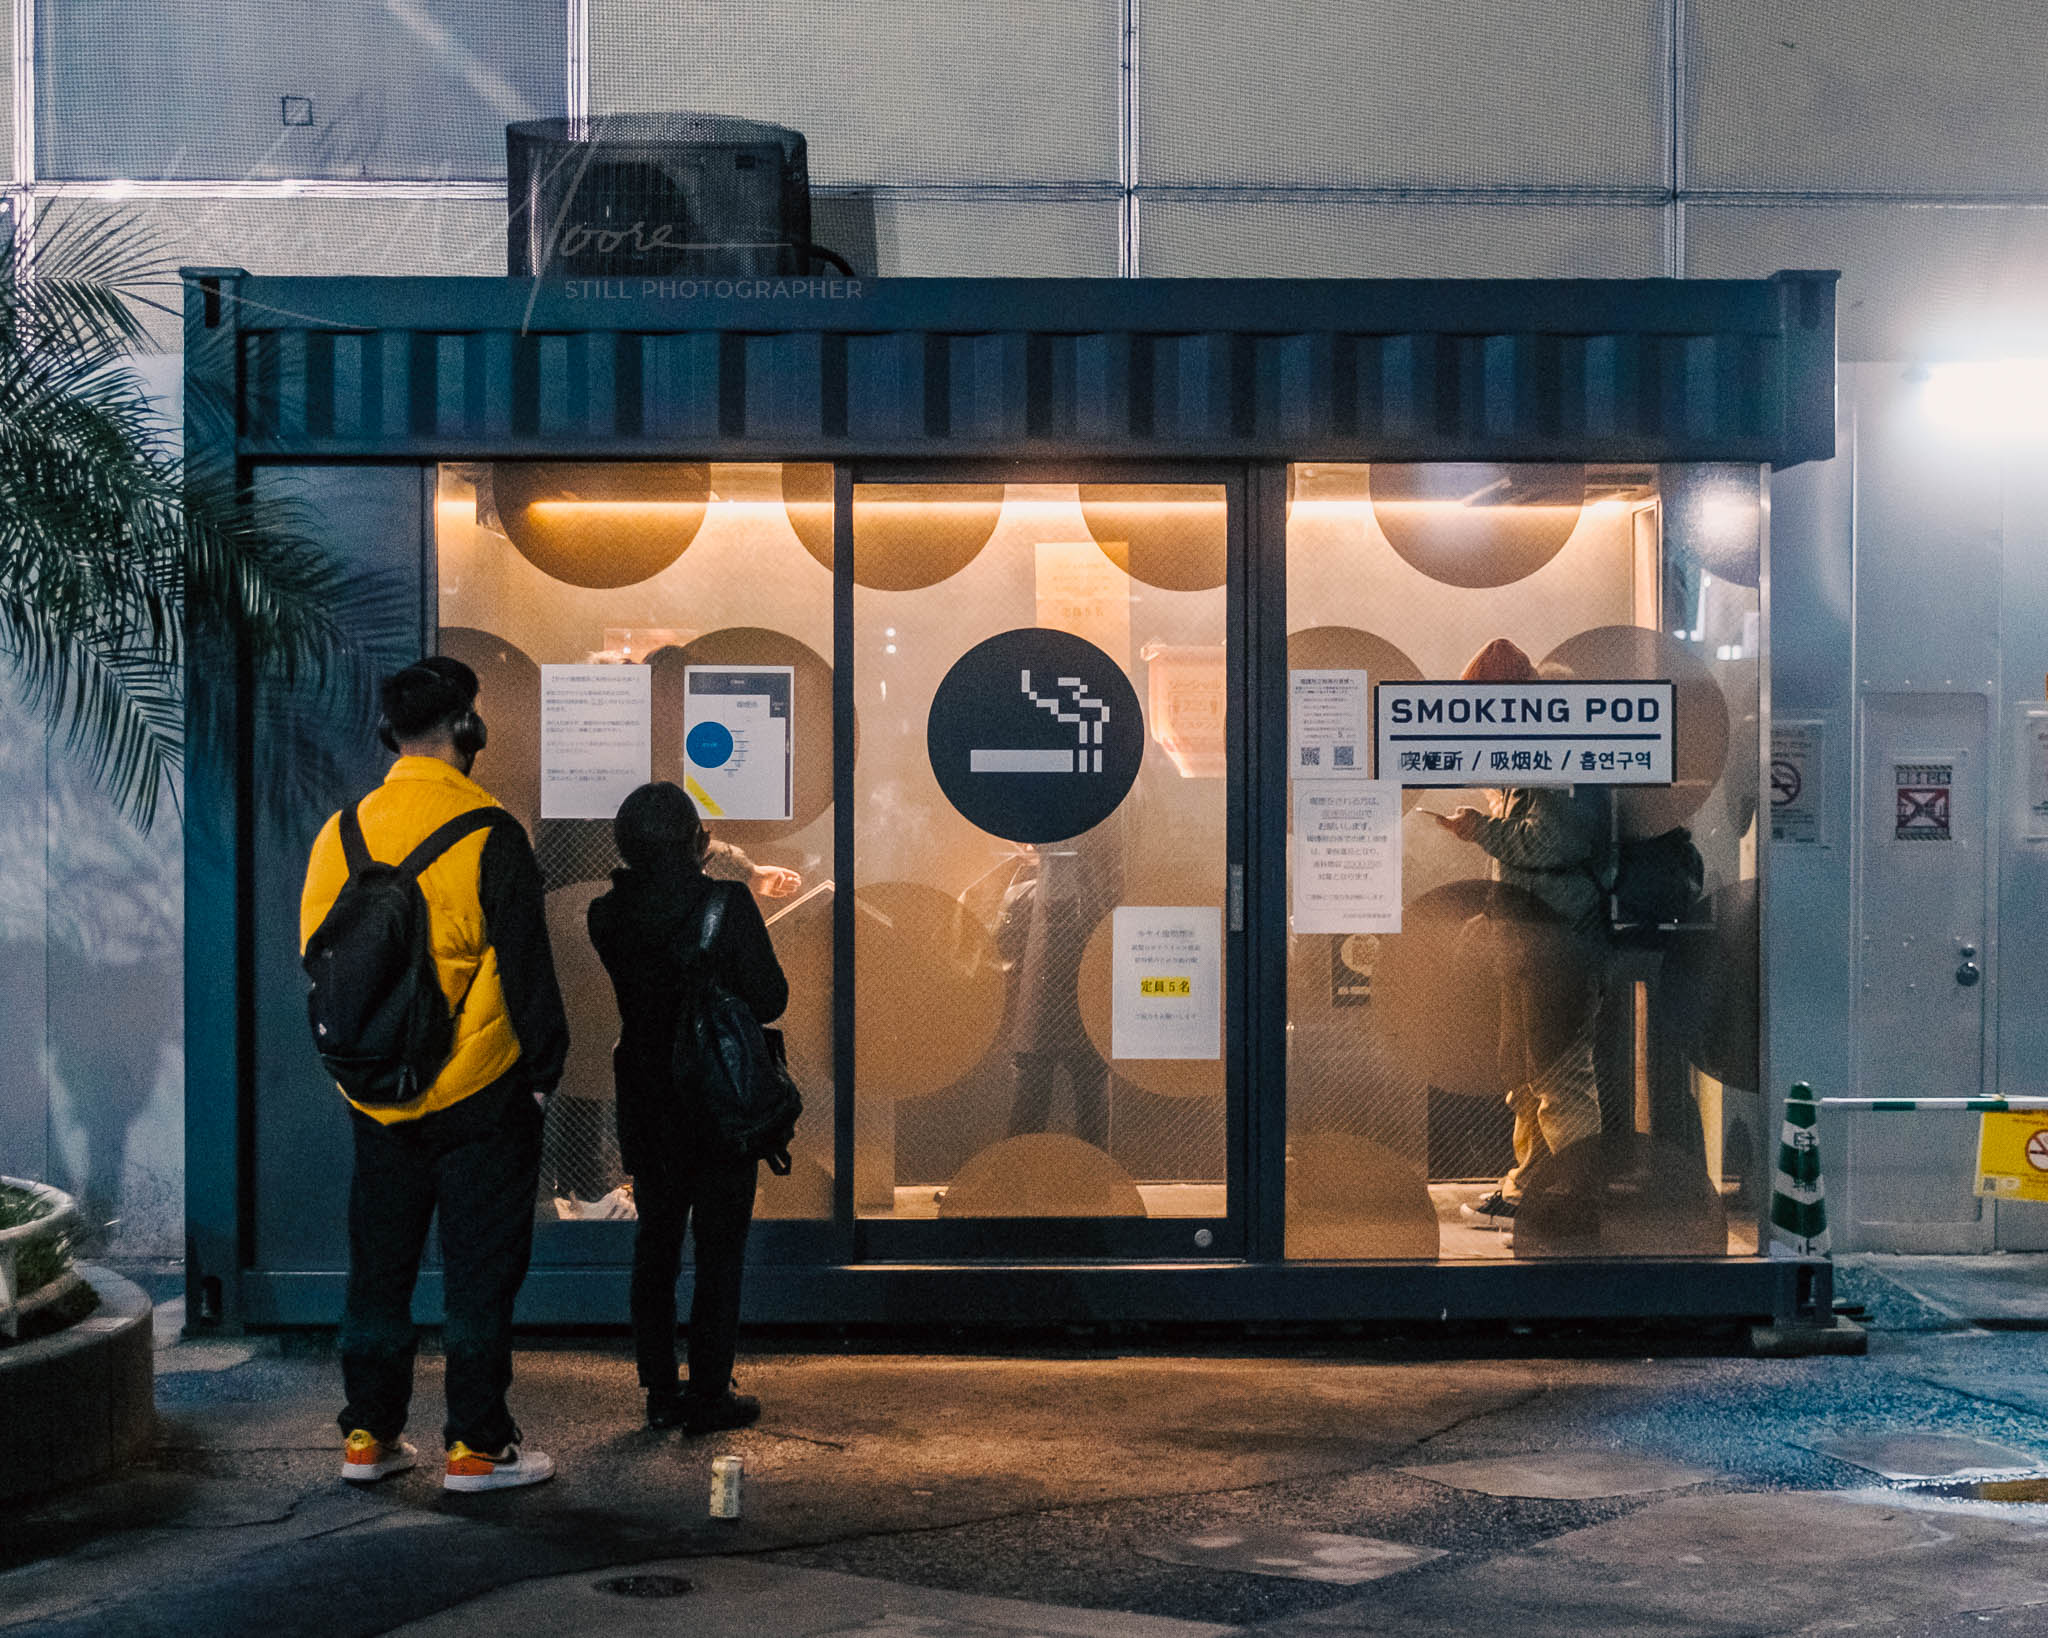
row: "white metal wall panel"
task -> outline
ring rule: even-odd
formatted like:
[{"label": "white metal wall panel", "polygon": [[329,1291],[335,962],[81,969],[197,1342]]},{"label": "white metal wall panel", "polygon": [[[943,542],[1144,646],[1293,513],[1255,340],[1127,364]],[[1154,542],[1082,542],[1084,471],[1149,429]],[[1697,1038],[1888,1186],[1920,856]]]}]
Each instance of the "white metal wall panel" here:
[{"label": "white metal wall panel", "polygon": [[877,0],[855,5],[821,0],[710,0],[682,8],[664,0],[591,0],[590,75],[592,112],[687,108],[768,120],[802,130],[809,143],[810,174],[817,183],[1114,181],[1118,173],[1118,9],[1113,0],[1015,0],[1009,5],[916,6]]},{"label": "white metal wall panel", "polygon": [[2048,9],[2031,0],[1799,0],[1712,0],[1688,7],[1688,183],[1695,188],[1902,193],[1992,194],[2048,190],[2048,145],[2041,140],[2042,62],[2048,59]]},{"label": "white metal wall panel", "polygon": [[1686,274],[1697,277],[1747,277],[1788,267],[1839,269],[1839,355],[1846,360],[1899,359],[1985,350],[2010,351],[2030,332],[2038,351],[2048,328],[2048,207],[1842,203],[1791,206],[1695,205],[1686,207]]},{"label": "white metal wall panel", "polygon": [[1505,205],[1320,198],[1251,199],[1179,195],[1142,201],[1139,270],[1147,276],[1261,277],[1651,277],[1664,273],[1663,214],[1657,207],[1610,205]]},{"label": "white metal wall panel", "polygon": [[49,1177],[49,1111],[46,1039],[48,876],[47,743],[38,718],[27,710],[10,678],[0,674],[0,1038],[10,1045],[0,1056],[0,1173],[35,1179]]},{"label": "white metal wall panel", "polygon": [[1656,187],[1667,177],[1665,8],[1660,0],[1541,0],[1504,7],[1491,0],[1401,0],[1373,5],[1248,6],[1233,0],[1184,0],[1141,11],[1140,178],[1146,183],[1398,186]]},{"label": "white metal wall panel", "polygon": [[[1992,829],[2001,842],[1995,909],[2000,969],[2010,980],[2000,986],[1995,1013],[1998,1089],[2009,1094],[2048,1095],[2048,985],[2040,981],[2048,966],[2048,841],[2033,836],[2023,813],[2028,799],[2027,771],[2018,745],[2018,719],[2027,703],[2048,697],[2048,647],[2041,639],[2048,629],[2048,528],[2048,469],[2031,451],[2007,459],[2002,476],[2004,555],[2002,611],[2005,632],[2002,716],[1994,725],[1994,746],[2003,764]],[[2048,1250],[2048,1203],[1999,1202],[1996,1208],[1998,1245],[2007,1250]]]}]

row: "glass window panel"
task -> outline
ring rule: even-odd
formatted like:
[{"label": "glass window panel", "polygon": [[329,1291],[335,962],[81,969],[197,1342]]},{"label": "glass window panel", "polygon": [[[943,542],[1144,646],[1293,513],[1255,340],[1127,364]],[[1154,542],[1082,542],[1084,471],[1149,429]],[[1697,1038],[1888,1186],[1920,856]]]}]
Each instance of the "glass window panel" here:
[{"label": "glass window panel", "polygon": [[2039,139],[2041,59],[2048,54],[2048,10],[2003,0],[1964,0],[1933,7],[1906,0],[1814,0],[1789,8],[1774,0],[1720,0],[1688,9],[1688,186],[1699,188],[1905,193],[2036,194],[2048,186],[2048,158]]},{"label": "glass window panel", "polygon": [[95,4],[43,4],[37,11],[37,161],[40,175],[57,179],[490,178],[505,175],[504,126],[509,122],[564,114],[567,27],[564,0],[242,0],[100,0]]},{"label": "glass window panel", "polygon": [[[1226,1204],[1222,938],[1226,832],[1224,709],[1227,507],[1221,486],[861,485],[854,502],[857,655],[856,1206],[863,1215],[893,1217],[1222,1217]],[[1208,951],[1175,976],[1213,985],[1206,1013],[1191,1004],[1173,1041],[1140,1037],[1111,1003],[1119,946],[1171,921],[1161,940],[1183,937]],[[1039,755],[1083,758],[1058,788],[1035,782],[1014,798],[1000,783]],[[1064,750],[1070,721],[1084,749]]]},{"label": "glass window panel", "polygon": [[1113,182],[1117,176],[1118,8],[1095,0],[1029,0],[1010,6],[843,5],[813,0],[719,0],[680,9],[664,0],[596,0],[590,20],[592,108],[598,113],[666,107],[702,108],[784,124],[806,134],[812,179],[822,182]]},{"label": "glass window panel", "polygon": [[[1675,784],[1634,789],[1545,783],[1535,759],[1561,753],[1546,745],[1490,750],[1523,784],[1403,790],[1401,930],[1289,933],[1287,1255],[1297,1258],[1487,1258],[1751,1251],[1768,1160],[1757,1097],[1758,472],[1749,467],[1405,467],[1321,464],[1296,466],[1286,548],[1290,668],[1365,671],[1370,680],[1672,679],[1677,702]],[[1648,863],[1623,844],[1662,836],[1684,825],[1704,860],[1704,892],[1680,925],[1654,926],[1609,912],[1618,859],[1638,883]],[[1520,1199],[1514,1218],[1483,1209],[1499,1190]],[[1471,808],[1456,830],[1438,820]]]},{"label": "glass window panel", "polygon": [[1469,203],[1391,203],[1334,196],[1328,198],[1268,200],[1189,196],[1141,197],[1141,271],[1152,276],[1257,277],[1650,277],[1664,273],[1664,214],[1658,207],[1602,205],[1517,206]]},{"label": "glass window panel", "polygon": [[1397,0],[1391,4],[1253,8],[1224,0],[1201,0],[1143,14],[1141,178],[1145,183],[1394,186],[1655,187],[1666,176],[1664,8],[1641,0],[1552,0],[1503,8],[1486,0]]},{"label": "glass window panel", "polygon": [[547,891],[551,941],[569,1015],[571,1053],[559,1094],[551,1104],[544,1156],[543,1211],[562,1220],[632,1216],[630,1185],[619,1164],[610,1055],[619,1025],[611,987],[585,932],[584,914],[618,862],[608,819],[550,817],[541,813],[540,666],[596,663],[650,668],[652,777],[684,783],[684,670],[691,665],[790,667],[792,682],[789,819],[713,819],[713,874],[751,883],[792,990],[782,1027],[793,1073],[808,1097],[788,1178],[762,1173],[757,1217],[828,1218],[834,1157],[832,1023],[832,618],[830,468],[765,464],[541,464],[443,465],[436,504],[440,646],[478,670],[490,740],[475,775],[531,828]]}]

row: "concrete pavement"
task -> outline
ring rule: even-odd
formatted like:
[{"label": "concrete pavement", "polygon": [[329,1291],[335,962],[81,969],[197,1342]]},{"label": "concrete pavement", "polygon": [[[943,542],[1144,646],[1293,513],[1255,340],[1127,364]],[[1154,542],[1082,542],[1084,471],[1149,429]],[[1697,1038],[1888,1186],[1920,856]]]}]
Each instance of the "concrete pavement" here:
[{"label": "concrete pavement", "polygon": [[[1990,1501],[1887,1480],[1817,1446],[1863,1452],[1870,1437],[1923,1435],[1900,1459],[1933,1468],[1927,1434],[1964,1435],[2006,1453],[1983,1464],[2048,1474],[2048,1368],[2037,1332],[1985,1329],[1933,1271],[1866,1261],[1840,1270],[1842,1294],[1869,1305],[1873,1348],[1867,1359],[1753,1360],[1709,1338],[1623,1350],[1626,1339],[1543,1336],[1142,1347],[1090,1341],[946,1356],[860,1347],[748,1352],[740,1377],[769,1407],[761,1427],[697,1442],[644,1431],[623,1339],[532,1339],[519,1358],[514,1410],[563,1471],[551,1485],[497,1496],[448,1497],[425,1470],[358,1492],[335,1479],[337,1372],[323,1338],[167,1342],[158,1359],[164,1441],[148,1468],[11,1517],[0,1534],[0,1632],[451,1634],[459,1630],[951,1638],[967,1634],[1428,1633],[1782,1633],[2048,1633],[2048,1500]],[[736,1524],[706,1517],[709,1462],[724,1452],[745,1457],[748,1503]],[[438,1361],[423,1356],[414,1434],[437,1446]],[[2029,1302],[2024,1275],[1999,1272]]]}]

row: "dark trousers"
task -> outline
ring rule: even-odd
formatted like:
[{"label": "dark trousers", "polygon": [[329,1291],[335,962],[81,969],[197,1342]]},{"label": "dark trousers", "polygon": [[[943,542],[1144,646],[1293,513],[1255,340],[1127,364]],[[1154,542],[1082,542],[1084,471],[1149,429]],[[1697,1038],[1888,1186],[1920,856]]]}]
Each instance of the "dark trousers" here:
[{"label": "dark trousers", "polygon": [[512,1376],[512,1306],[528,1269],[540,1159],[542,1115],[527,1089],[502,1082],[440,1112],[386,1126],[354,1111],[354,1167],[349,1206],[350,1270],[339,1341],[347,1403],[338,1420],[345,1431],[361,1428],[387,1441],[406,1425],[417,1340],[410,1307],[428,1229],[438,1207],[444,1281],[445,1399],[444,1441],[493,1452],[520,1438],[504,1398]]},{"label": "dark trousers", "polygon": [[694,1226],[695,1275],[688,1334],[688,1389],[715,1398],[729,1387],[737,1348],[744,1250],[756,1192],[758,1163],[710,1160],[692,1164],[666,1163],[634,1173],[634,1193],[638,1219],[629,1292],[639,1381],[646,1390],[673,1389],[677,1383],[676,1288],[686,1227]]},{"label": "dark trousers", "polygon": [[1014,1054],[1014,1098],[1008,1136],[1047,1131],[1056,1077],[1063,1066],[1072,1089],[1075,1108],[1075,1135],[1098,1148],[1108,1148],[1108,1068],[1099,1055],[1087,1044],[1065,1049],[1018,1052]]}]

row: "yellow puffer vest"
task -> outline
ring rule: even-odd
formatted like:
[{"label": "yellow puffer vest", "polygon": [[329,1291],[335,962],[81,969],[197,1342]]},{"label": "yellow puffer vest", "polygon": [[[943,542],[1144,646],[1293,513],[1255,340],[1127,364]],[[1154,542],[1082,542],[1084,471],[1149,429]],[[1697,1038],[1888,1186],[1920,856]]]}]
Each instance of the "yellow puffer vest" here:
[{"label": "yellow puffer vest", "polygon": [[[444,1109],[493,1084],[517,1063],[521,1048],[504,1000],[496,953],[489,943],[479,894],[480,862],[489,831],[479,831],[459,841],[424,871],[418,882],[429,911],[430,941],[441,985],[452,1011],[456,1006],[453,1055],[421,1100],[404,1108],[354,1106],[384,1125],[410,1120]],[[395,762],[383,784],[364,799],[357,810],[371,856],[394,864],[445,821],[476,808],[499,805],[487,792],[450,765],[435,758],[407,756]],[[348,873],[336,813],[324,825],[311,851],[301,907],[301,951],[340,894]]]}]

